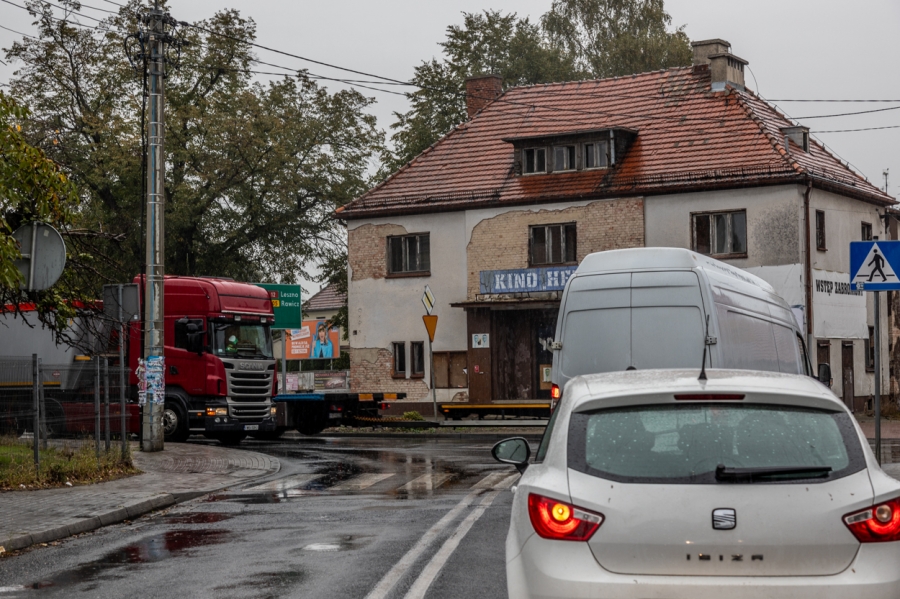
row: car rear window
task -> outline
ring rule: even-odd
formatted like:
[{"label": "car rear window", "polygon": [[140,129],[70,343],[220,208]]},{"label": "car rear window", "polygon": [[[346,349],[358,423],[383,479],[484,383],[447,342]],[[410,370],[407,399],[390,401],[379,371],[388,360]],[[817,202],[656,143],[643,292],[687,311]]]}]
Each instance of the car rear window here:
[{"label": "car rear window", "polygon": [[[690,403],[605,409],[584,413],[574,413],[570,421],[568,461],[571,468],[599,477],[622,482],[719,484],[714,473],[719,464],[732,468],[755,468],[817,466],[828,466],[833,470],[826,475],[803,475],[803,483],[833,480],[861,470],[865,464],[861,447],[849,416],[845,413],[791,407],[754,404],[702,404]],[[795,474],[788,477],[767,477],[764,483],[795,482],[801,479]]]}]

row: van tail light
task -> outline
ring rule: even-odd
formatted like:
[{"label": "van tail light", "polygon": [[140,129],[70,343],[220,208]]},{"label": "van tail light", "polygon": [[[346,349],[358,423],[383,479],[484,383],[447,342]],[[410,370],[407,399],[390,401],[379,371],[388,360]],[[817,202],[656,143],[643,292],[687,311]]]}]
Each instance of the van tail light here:
[{"label": "van tail light", "polygon": [[543,538],[557,540],[580,541],[588,541],[602,523],[604,518],[601,514],[586,511],[564,502],[534,494],[529,494],[528,501],[528,510],[532,525],[537,534]]},{"label": "van tail light", "polygon": [[867,509],[852,513],[844,516],[843,520],[854,536],[862,543],[900,541],[900,498],[896,498]]},{"label": "van tail light", "polygon": [[551,399],[555,400],[559,400],[561,397],[561,391],[558,385],[557,384],[553,384],[551,388]]}]

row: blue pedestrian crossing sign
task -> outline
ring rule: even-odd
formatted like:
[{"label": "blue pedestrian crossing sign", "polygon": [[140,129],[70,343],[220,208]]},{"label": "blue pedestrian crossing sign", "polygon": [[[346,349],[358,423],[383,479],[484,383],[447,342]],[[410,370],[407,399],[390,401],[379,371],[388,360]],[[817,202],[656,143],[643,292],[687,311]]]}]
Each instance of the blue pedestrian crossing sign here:
[{"label": "blue pedestrian crossing sign", "polygon": [[900,270],[900,241],[860,241],[850,243],[850,278],[851,290],[871,291],[900,290],[900,279],[897,274]]}]

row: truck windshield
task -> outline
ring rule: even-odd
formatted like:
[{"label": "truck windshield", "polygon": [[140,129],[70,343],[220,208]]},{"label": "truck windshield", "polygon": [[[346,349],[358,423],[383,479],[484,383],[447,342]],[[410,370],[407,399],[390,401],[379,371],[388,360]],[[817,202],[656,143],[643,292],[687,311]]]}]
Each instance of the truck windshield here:
[{"label": "truck windshield", "polygon": [[273,358],[272,343],[269,327],[256,324],[217,324],[213,324],[213,350],[216,355],[225,356],[267,358]]}]

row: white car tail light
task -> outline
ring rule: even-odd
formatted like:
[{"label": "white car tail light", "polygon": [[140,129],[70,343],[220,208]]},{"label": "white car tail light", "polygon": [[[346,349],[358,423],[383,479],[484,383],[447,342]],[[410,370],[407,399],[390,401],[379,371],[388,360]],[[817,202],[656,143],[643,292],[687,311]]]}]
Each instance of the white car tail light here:
[{"label": "white car tail light", "polygon": [[862,543],[900,541],[900,498],[896,498],[867,509],[852,513],[844,516],[843,520],[854,536]]},{"label": "white car tail light", "polygon": [[528,498],[528,509],[531,522],[534,529],[539,536],[547,539],[577,541],[588,541],[602,523],[604,518],[601,514],[586,511],[564,502],[534,494],[530,494]]}]

